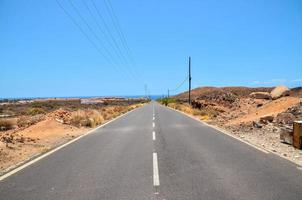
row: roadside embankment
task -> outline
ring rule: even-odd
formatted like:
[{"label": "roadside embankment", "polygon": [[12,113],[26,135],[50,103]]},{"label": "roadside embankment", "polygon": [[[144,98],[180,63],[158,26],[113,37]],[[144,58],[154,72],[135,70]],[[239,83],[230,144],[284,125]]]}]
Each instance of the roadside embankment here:
[{"label": "roadside embankment", "polygon": [[236,87],[218,88],[206,87],[204,91],[201,87],[198,90],[199,94],[195,91],[191,107],[186,101],[184,94],[178,95],[172,99],[159,101],[163,104],[166,104],[170,107],[191,115],[207,123],[218,127],[239,138],[257,146],[275,153],[296,163],[302,165],[302,150],[296,149],[290,145],[280,141],[280,132],[286,129],[291,130],[294,120],[302,120],[302,100],[301,92],[297,93],[296,89],[292,91],[283,86],[275,88],[252,88]]},{"label": "roadside embankment", "polygon": [[82,104],[68,101],[63,104],[62,103],[45,101],[46,102],[32,102],[28,104],[7,104],[0,106],[1,112],[5,113],[5,117],[0,118],[0,125],[1,129],[0,134],[0,175],[19,164],[53,148],[85,133],[93,128],[105,123],[110,120],[120,115],[143,105],[146,101],[138,102],[124,102],[120,103],[114,102],[114,105],[94,104]]}]

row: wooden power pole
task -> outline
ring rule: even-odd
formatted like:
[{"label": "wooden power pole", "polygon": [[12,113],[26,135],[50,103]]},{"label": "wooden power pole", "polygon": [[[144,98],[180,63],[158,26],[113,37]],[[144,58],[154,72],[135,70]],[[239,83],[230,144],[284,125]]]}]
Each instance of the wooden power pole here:
[{"label": "wooden power pole", "polygon": [[191,73],[191,57],[189,57],[189,103],[191,106],[191,78],[192,80]]}]

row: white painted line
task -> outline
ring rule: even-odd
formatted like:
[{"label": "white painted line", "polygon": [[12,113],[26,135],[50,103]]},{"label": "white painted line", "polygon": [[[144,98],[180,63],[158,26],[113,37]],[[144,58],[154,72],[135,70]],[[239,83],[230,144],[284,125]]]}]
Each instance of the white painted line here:
[{"label": "white painted line", "polygon": [[155,127],[155,123],[153,121],[152,123],[153,129]]},{"label": "white painted line", "polygon": [[154,142],[156,139],[155,131],[153,131],[152,136]]},{"label": "white painted line", "polygon": [[153,115],[153,120],[154,122],[155,118]]},{"label": "white painted line", "polygon": [[264,153],[269,154],[269,151],[268,151],[257,146],[253,144],[248,142],[248,141],[243,140],[233,135],[225,130],[221,129],[218,127],[205,123],[207,122],[202,122],[206,125],[214,129],[218,130],[218,131],[227,135],[230,137],[231,137],[237,140],[241,141],[241,142],[253,147],[258,150]]},{"label": "white painted line", "polygon": [[136,108],[121,115],[93,129],[82,135],[59,146],[41,155],[34,159],[27,162],[3,175],[0,177],[0,181],[1,181],[23,169],[44,158],[65,147],[88,135],[112,122],[120,118],[121,118],[137,109],[141,108],[143,107],[138,107],[140,108]]},{"label": "white painted line", "polygon": [[159,186],[160,184],[159,179],[158,166],[157,153],[153,153],[153,185],[155,186]]}]

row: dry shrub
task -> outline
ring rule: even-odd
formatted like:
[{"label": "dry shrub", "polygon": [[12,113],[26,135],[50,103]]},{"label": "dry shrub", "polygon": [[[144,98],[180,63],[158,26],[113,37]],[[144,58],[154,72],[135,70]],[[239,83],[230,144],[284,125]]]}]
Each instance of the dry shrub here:
[{"label": "dry shrub", "polygon": [[219,112],[214,109],[209,108],[205,108],[200,110],[199,109],[195,109],[191,107],[187,104],[183,104],[173,103],[168,105],[175,109],[176,109],[191,115],[197,116],[202,120],[209,120],[213,117],[217,117],[215,116],[219,115]]},{"label": "dry shrub", "polygon": [[102,112],[102,117],[103,115],[104,120],[108,120],[109,118],[107,113],[106,112]]},{"label": "dry shrub", "polygon": [[15,125],[15,122],[13,120],[9,119],[0,119],[0,131],[3,131],[13,129]]},{"label": "dry shrub", "polygon": [[99,111],[95,110],[89,110],[88,113],[88,126],[90,127],[94,127],[98,125],[103,123],[104,121],[104,119],[102,115]]},{"label": "dry shrub", "polygon": [[123,112],[124,108],[121,106],[116,106],[116,108],[115,106],[113,110],[115,114],[119,114],[119,113]]},{"label": "dry shrub", "polygon": [[206,121],[210,120],[210,117],[207,115],[202,115],[200,118],[200,120]]},{"label": "dry shrub", "polygon": [[180,110],[181,110],[181,106],[177,104],[175,105],[175,109]]},{"label": "dry shrub", "polygon": [[71,114],[71,118],[70,123],[75,126],[79,127],[84,126],[86,126],[87,122],[87,117],[84,111],[83,110],[79,110],[77,111],[76,111]]},{"label": "dry shrub", "polygon": [[180,108],[180,110],[184,112],[189,114],[193,114],[193,110],[194,111],[191,107],[185,105],[181,105]]},{"label": "dry shrub", "polygon": [[192,109],[192,113],[194,116],[198,116],[201,115],[202,116],[206,114],[200,110],[196,109]]},{"label": "dry shrub", "polygon": [[99,111],[95,110],[90,110],[82,111],[84,110],[80,110],[73,112],[71,116],[71,124],[78,127],[85,126],[90,127],[94,127],[104,122],[104,119],[102,115]]}]

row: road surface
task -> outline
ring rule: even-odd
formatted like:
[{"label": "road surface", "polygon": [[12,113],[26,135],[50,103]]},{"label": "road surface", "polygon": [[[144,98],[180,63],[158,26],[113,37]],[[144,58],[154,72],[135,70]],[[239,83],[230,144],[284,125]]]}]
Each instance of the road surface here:
[{"label": "road surface", "polygon": [[214,200],[266,200],[271,199],[302,200],[302,171],[294,164],[273,154],[268,154],[261,151],[207,126],[182,114],[159,105],[155,103],[151,103],[124,116],[46,157],[8,177],[0,182],[0,199],[15,200],[19,199],[34,200],[40,199],[65,200],[92,200],[96,199],[125,200],[161,199],[172,200],[205,200],[209,199]]}]

